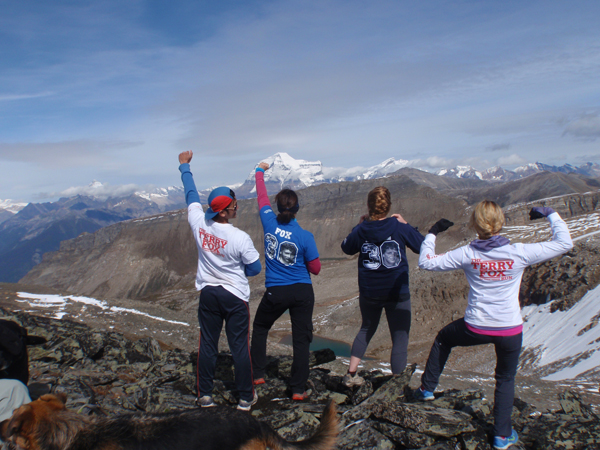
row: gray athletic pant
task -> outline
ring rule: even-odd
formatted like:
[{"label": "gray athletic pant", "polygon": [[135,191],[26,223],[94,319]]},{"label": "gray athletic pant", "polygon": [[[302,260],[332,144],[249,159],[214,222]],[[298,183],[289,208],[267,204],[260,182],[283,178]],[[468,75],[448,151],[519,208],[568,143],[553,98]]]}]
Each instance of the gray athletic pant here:
[{"label": "gray athletic pant", "polygon": [[368,344],[376,331],[381,317],[382,310],[385,309],[389,329],[392,340],[391,365],[393,374],[400,374],[405,368],[407,364],[407,351],[411,321],[411,303],[409,294],[403,294],[398,301],[386,298],[376,298],[361,296],[359,298],[359,304],[362,317],[362,323],[361,328],[356,337],[352,346],[351,355],[362,359],[366,351]]}]

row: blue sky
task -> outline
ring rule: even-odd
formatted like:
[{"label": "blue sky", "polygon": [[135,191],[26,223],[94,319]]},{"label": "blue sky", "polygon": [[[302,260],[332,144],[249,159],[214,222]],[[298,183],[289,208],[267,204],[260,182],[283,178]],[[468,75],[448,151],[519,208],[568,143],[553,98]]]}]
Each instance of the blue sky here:
[{"label": "blue sky", "polygon": [[412,165],[430,170],[465,163],[481,169],[499,164],[506,168],[537,161],[557,165],[600,161],[600,3],[596,1],[347,1],[170,1],[0,0],[0,198],[18,201],[49,201],[72,186],[87,186],[93,179],[112,185],[163,186],[178,185],[177,153],[191,148],[195,153],[192,165],[198,187],[241,182],[258,161],[277,152],[286,152],[296,159],[319,160],[326,166],[373,166],[390,157],[410,160]]}]

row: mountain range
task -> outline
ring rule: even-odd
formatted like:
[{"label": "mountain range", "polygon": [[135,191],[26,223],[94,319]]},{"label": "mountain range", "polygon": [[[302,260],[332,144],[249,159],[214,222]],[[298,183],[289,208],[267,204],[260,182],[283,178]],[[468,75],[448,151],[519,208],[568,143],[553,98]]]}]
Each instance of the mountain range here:
[{"label": "mountain range", "polygon": [[[426,186],[472,203],[483,198],[495,198],[502,204],[509,204],[520,197],[523,202],[546,196],[590,191],[599,189],[600,164],[588,163],[577,168],[570,165],[557,167],[540,163],[530,164],[511,171],[496,167],[480,172],[469,166],[461,166],[441,171],[436,174],[409,167],[410,161],[390,158],[377,165],[367,168],[326,168],[318,161],[297,160],[285,153],[278,153],[263,160],[272,166],[265,174],[265,181],[269,194],[277,193],[283,186],[298,190],[323,184],[331,185],[405,175],[417,184]],[[159,188],[152,191],[139,191],[128,195],[103,198],[103,184],[95,181],[85,189],[86,194],[60,199],[56,202],[20,204],[0,199],[0,282],[16,282],[41,260],[44,253],[57,250],[61,241],[73,238],[84,232],[90,233],[111,224],[178,209],[185,207],[182,187]],[[244,181],[233,186],[239,199],[255,197],[254,174],[253,169]],[[212,187],[200,191],[201,202],[205,202]],[[526,182],[522,179],[537,174],[539,181],[528,178]],[[508,189],[504,184],[508,182],[518,183]]]},{"label": "mountain range", "polygon": [[[410,160],[390,158],[379,164],[367,168],[361,167],[348,168],[336,167],[324,167],[320,161],[310,161],[295,159],[286,153],[280,152],[262,160],[272,167],[265,173],[265,181],[269,194],[277,193],[284,186],[294,189],[300,189],[324,183],[334,183],[372,179],[398,174],[400,170],[412,169],[421,172],[430,173],[421,168],[412,167]],[[478,180],[489,182],[506,182],[524,178],[542,172],[577,174],[592,178],[600,178],[600,164],[589,162],[577,167],[568,164],[557,166],[537,162],[509,170],[496,166],[483,170],[478,170],[470,166],[458,166],[451,168],[438,170],[435,175],[450,178]],[[180,203],[181,187],[158,188],[151,191],[138,191],[128,195],[112,196],[113,204],[118,203],[122,198],[127,204],[137,197],[147,201],[150,208],[166,209],[171,205]],[[239,199],[254,197],[255,193],[254,182],[254,169],[243,182],[231,185]],[[0,224],[25,207],[28,203],[19,203],[0,199]],[[103,184],[94,180],[85,190],[84,196],[95,198],[105,198],[100,193]],[[199,190],[201,201],[206,201],[207,196],[214,187]],[[93,189],[99,190],[97,195]]]}]

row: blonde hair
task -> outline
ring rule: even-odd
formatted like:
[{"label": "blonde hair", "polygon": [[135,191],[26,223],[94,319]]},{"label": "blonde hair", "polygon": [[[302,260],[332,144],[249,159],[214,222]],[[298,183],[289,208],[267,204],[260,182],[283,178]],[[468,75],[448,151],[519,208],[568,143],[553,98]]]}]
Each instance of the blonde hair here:
[{"label": "blonde hair", "polygon": [[477,204],[469,221],[469,225],[478,235],[480,239],[487,239],[499,233],[505,223],[505,218],[501,207],[493,201],[485,200]]},{"label": "blonde hair", "polygon": [[383,186],[379,186],[370,191],[368,195],[367,206],[368,204],[369,215],[371,220],[377,220],[386,217],[390,210],[391,206],[391,195],[388,189]]}]

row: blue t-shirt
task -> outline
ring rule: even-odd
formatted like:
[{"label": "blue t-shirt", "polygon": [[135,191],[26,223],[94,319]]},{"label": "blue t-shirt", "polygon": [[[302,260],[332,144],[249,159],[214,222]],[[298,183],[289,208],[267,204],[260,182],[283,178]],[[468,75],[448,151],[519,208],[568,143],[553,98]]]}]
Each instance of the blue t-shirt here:
[{"label": "blue t-shirt", "polygon": [[263,206],[260,211],[260,218],[263,226],[264,234],[266,273],[265,287],[282,286],[300,283],[311,284],[311,279],[305,263],[320,257],[312,233],[302,229],[295,219],[287,224],[280,224],[277,220],[271,206]]}]

